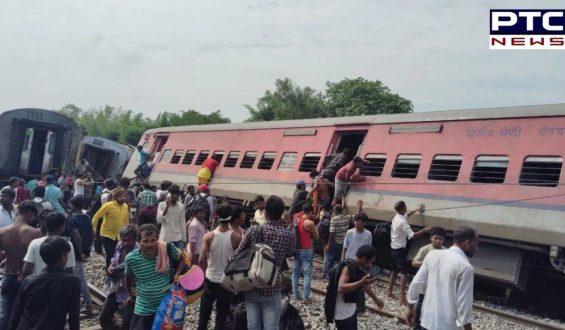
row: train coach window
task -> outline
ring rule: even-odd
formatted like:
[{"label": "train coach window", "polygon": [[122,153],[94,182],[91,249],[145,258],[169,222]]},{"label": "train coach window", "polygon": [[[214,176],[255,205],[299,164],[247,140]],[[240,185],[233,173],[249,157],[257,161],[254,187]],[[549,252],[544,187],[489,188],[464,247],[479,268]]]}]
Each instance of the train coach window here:
[{"label": "train coach window", "polygon": [[312,170],[316,170],[318,165],[321,158],[321,154],[319,153],[305,153],[304,157],[303,158],[299,167],[299,172],[311,172]]},{"label": "train coach window", "polygon": [[200,165],[206,160],[210,153],[210,151],[208,150],[201,150],[195,162],[195,165]]},{"label": "train coach window", "polygon": [[219,163],[221,163],[222,160],[224,156],[225,152],[223,151],[218,150],[213,153],[213,156],[217,156],[216,157]]},{"label": "train coach window", "polygon": [[225,162],[224,165],[224,167],[231,167],[231,168],[235,167],[236,164],[239,157],[240,152],[238,151],[231,151],[233,152],[229,152]]},{"label": "train coach window", "polygon": [[161,157],[160,162],[164,163],[168,163],[171,159],[172,154],[172,150],[168,149],[165,149]]},{"label": "train coach window", "polygon": [[173,155],[171,159],[171,163],[174,164],[178,164],[183,155],[184,151],[185,150],[176,150]]},{"label": "train coach window", "polygon": [[297,155],[297,153],[293,152],[285,152],[282,156],[278,166],[278,171],[292,171],[293,168],[296,161]]},{"label": "train coach window", "polygon": [[243,158],[240,164],[240,168],[252,168],[257,157],[257,152],[251,152],[251,151],[245,153]]},{"label": "train coach window", "polygon": [[392,172],[392,177],[403,178],[416,178],[421,164],[422,155],[416,154],[400,154],[397,158],[394,166]]},{"label": "train coach window", "polygon": [[471,175],[471,182],[484,183],[503,183],[504,181],[508,166],[509,158],[505,156],[478,156],[475,161]]},{"label": "train coach window", "polygon": [[182,161],[182,164],[185,165],[190,165],[192,162],[196,154],[196,151],[194,150],[188,150],[185,155]]},{"label": "train coach window", "polygon": [[558,185],[563,161],[561,157],[552,157],[530,156],[525,159],[523,163],[519,181],[520,185],[555,187]]},{"label": "train coach window", "polygon": [[376,177],[381,176],[387,159],[386,154],[366,154],[364,159],[367,163],[360,169],[360,174],[364,176],[374,176]]},{"label": "train coach window", "polygon": [[274,152],[264,152],[260,161],[259,160],[258,169],[269,170],[272,168],[274,161],[276,157],[276,153]]},{"label": "train coach window", "polygon": [[436,155],[433,159],[428,175],[428,179],[432,180],[451,181],[456,181],[458,177],[463,159],[461,155]]}]

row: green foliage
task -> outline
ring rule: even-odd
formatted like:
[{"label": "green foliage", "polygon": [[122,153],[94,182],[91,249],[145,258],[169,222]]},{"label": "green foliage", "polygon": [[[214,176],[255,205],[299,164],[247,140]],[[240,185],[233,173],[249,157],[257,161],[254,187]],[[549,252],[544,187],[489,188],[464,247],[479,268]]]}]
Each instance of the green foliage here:
[{"label": "green foliage", "polygon": [[344,79],[338,83],[326,82],[326,93],[325,98],[329,116],[334,117],[367,115],[401,113],[409,113],[413,111],[413,105],[410,101],[396,94],[391,93],[390,89],[378,80],[370,81],[360,77],[355,79]]},{"label": "green foliage", "polygon": [[275,91],[267,90],[264,96],[258,99],[256,107],[245,105],[250,114],[248,121],[261,121],[348,116],[398,113],[413,112],[413,106],[411,102],[397,94],[393,94],[388,87],[378,80],[370,81],[363,78],[345,79],[337,83],[327,82],[325,95],[309,87],[301,88],[288,78],[283,79],[277,79]]},{"label": "green foliage", "polygon": [[207,115],[198,112],[194,110],[182,111],[178,113],[161,112],[154,120],[143,116],[143,113],[136,113],[131,110],[125,110],[119,107],[106,106],[85,111],[72,104],[67,104],[58,111],[75,120],[83,129],[86,135],[104,137],[122,143],[127,144],[136,145],[145,131],[151,128],[171,126],[193,125],[223,123],[230,123],[229,119],[223,116],[219,110]]},{"label": "green foliage", "polygon": [[276,87],[275,91],[267,90],[264,96],[259,99],[255,108],[249,105],[244,105],[250,113],[250,118],[246,121],[265,121],[276,120],[299,119],[326,117],[326,111],[322,94],[309,87],[302,88],[296,85],[288,77],[283,80],[279,79],[276,82]]}]

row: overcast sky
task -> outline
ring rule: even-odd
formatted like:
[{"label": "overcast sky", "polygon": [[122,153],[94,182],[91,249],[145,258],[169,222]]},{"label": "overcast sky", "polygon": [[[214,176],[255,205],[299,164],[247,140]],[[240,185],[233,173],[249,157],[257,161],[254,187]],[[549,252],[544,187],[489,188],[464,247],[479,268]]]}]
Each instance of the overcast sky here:
[{"label": "overcast sky", "polygon": [[424,111],[565,102],[565,51],[492,51],[488,49],[489,9],[504,8],[561,8],[563,1],[404,1],[308,0],[154,1],[145,0],[125,1],[62,1],[16,1],[0,0],[0,111],[29,106],[54,109],[71,102],[86,110],[107,104],[142,112],[151,118],[161,111],[178,111],[190,108],[204,113],[219,110],[234,121],[241,121],[249,116],[243,104],[253,104],[268,89],[272,89],[277,78],[289,77],[301,86],[324,89],[325,82],[358,77],[380,80],[394,92],[413,101],[416,111]]}]

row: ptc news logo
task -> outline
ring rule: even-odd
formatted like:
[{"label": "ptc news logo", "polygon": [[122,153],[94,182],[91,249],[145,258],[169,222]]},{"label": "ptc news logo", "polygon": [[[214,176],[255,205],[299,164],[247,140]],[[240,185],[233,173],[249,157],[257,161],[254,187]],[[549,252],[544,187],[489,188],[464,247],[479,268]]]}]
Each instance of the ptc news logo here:
[{"label": "ptc news logo", "polygon": [[490,10],[490,32],[489,41],[490,49],[565,49],[565,34],[564,30],[565,20],[565,10],[546,9],[542,10],[517,10],[515,9],[503,10]]}]

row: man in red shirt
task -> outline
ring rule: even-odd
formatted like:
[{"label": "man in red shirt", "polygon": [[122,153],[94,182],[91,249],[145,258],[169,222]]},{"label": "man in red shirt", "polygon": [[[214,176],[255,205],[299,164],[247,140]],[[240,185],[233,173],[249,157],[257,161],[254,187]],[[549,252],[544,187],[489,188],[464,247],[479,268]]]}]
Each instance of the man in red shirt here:
[{"label": "man in red shirt", "polygon": [[297,234],[299,248],[295,253],[294,257],[293,278],[292,282],[293,286],[293,293],[296,299],[300,299],[299,284],[300,272],[303,271],[304,277],[304,294],[303,298],[305,304],[309,304],[313,302],[313,300],[310,296],[311,292],[312,270],[313,260],[312,239],[318,240],[319,236],[315,223],[308,218],[313,215],[313,207],[309,202],[302,205],[302,217],[296,220],[297,222]]},{"label": "man in red shirt", "polygon": [[210,180],[213,175],[215,170],[219,165],[221,158],[217,155],[212,155],[212,156],[208,158],[203,162],[201,167],[197,173],[198,181],[198,185],[207,184],[208,184]]},{"label": "man in red shirt", "polygon": [[354,159],[342,167],[338,170],[335,179],[335,192],[333,201],[331,205],[336,205],[339,201],[343,204],[349,183],[352,182],[359,182],[364,181],[365,178],[361,176],[357,173],[362,166],[364,162],[360,157],[356,156]]}]

